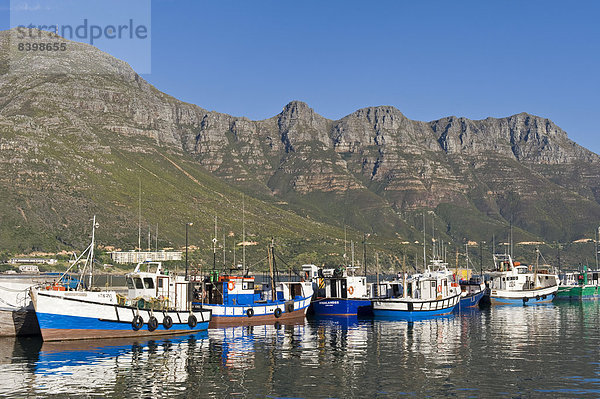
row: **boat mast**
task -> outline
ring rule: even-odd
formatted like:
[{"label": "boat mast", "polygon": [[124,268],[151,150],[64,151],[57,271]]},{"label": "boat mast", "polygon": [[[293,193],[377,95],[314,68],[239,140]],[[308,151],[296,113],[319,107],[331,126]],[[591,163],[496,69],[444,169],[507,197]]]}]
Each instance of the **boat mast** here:
[{"label": "boat mast", "polygon": [[346,268],[347,264],[347,230],[345,224],[344,227],[344,252],[343,256],[344,260],[344,265]]},{"label": "boat mast", "polygon": [[91,289],[92,287],[93,264],[94,253],[95,239],[96,218],[95,214],[93,218],[92,231],[92,241],[90,246],[89,259],[90,271],[88,283],[88,289]]},{"label": "boat mast", "polygon": [[536,289],[538,285],[537,282],[538,267],[539,261],[540,252],[537,246],[535,251],[536,253],[536,262],[534,274],[534,289]]},{"label": "boat mast", "polygon": [[423,212],[423,261],[424,271],[426,268],[426,245],[425,240],[426,240],[425,221],[425,212]]},{"label": "boat mast", "polygon": [[274,265],[275,261],[274,254],[274,239],[272,239],[269,247],[268,248],[269,270],[271,283],[272,299],[274,302],[277,298],[276,297],[275,283],[274,278]]},{"label": "boat mast", "polygon": [[407,289],[406,285],[407,281],[406,262],[406,256],[407,255],[403,254],[403,298],[406,298],[407,293]]},{"label": "boat mast", "polygon": [[242,274],[246,276],[246,270],[245,251],[246,240],[245,237],[245,197],[243,194],[242,199]]},{"label": "boat mast", "polygon": [[364,275],[366,278],[367,274],[367,256],[366,252],[367,250],[366,241],[367,237],[366,233],[363,233],[363,259]]},{"label": "boat mast", "polygon": [[599,263],[598,258],[598,241],[600,234],[600,227],[598,227],[597,231],[595,228],[595,256],[596,270],[598,270]]},{"label": "boat mast", "polygon": [[375,253],[376,257],[376,282],[377,280],[376,293],[378,297],[379,295],[379,287],[380,289],[379,282],[380,284],[379,275],[379,263],[378,252]]},{"label": "boat mast", "polygon": [[214,222],[214,237],[212,241],[213,243],[213,271],[216,270],[216,254],[217,234],[217,215],[215,215]]},{"label": "boat mast", "polygon": [[510,242],[509,240],[510,246],[510,255],[512,261],[513,255],[513,230],[512,221],[512,217],[511,215],[510,228]]},{"label": "boat mast", "polygon": [[459,252],[457,247],[456,251],[455,264],[455,275],[457,279],[458,277],[458,269],[459,265],[458,260]]},{"label": "boat mast", "polygon": [[139,183],[138,198],[138,251],[141,251],[141,180],[142,179],[138,178]]},{"label": "boat mast", "polygon": [[435,230],[434,216],[432,214],[432,260],[437,258],[436,249]]}]

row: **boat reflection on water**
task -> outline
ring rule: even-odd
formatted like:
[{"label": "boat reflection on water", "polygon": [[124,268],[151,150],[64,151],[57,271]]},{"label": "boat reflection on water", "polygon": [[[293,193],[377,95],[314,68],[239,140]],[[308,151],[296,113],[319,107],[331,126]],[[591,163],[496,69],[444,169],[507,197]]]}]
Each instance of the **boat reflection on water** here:
[{"label": "boat reflection on water", "polygon": [[205,346],[209,334],[204,330],[193,335],[171,337],[170,339],[146,340],[127,338],[111,340],[93,340],[62,342],[44,342],[40,349],[34,372],[37,387],[43,387],[44,394],[72,394],[76,392],[83,392],[90,387],[112,391],[120,384],[139,384],[140,375],[146,377],[143,391],[153,395],[162,395],[170,384],[182,382],[186,377],[186,365],[189,358],[193,357],[199,347]]},{"label": "boat reflection on water", "polygon": [[540,385],[556,396],[565,389],[575,389],[584,396],[598,397],[597,370],[597,343],[600,338],[600,303],[593,301],[540,306],[475,308],[461,311],[449,316],[417,321],[406,321],[329,317],[310,318],[300,323],[234,327],[211,329],[204,333],[153,340],[134,340],[43,343],[38,339],[0,340],[0,396],[16,397],[77,396],[82,394],[123,397],[396,397],[406,395],[421,397],[459,396],[497,397],[499,392],[506,392],[506,396],[541,396]]}]

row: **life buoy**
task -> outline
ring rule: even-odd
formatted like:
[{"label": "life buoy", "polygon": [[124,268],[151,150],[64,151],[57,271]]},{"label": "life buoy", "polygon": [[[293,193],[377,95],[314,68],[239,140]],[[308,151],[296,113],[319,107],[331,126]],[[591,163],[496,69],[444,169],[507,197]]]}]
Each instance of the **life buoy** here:
[{"label": "life buoy", "polygon": [[144,323],[143,318],[138,314],[139,315],[135,315],[131,323],[133,330],[137,331],[142,328],[142,327]]},{"label": "life buoy", "polygon": [[191,314],[190,315],[188,318],[188,325],[191,329],[192,328],[196,327],[197,323],[197,319],[195,315]]},{"label": "life buoy", "polygon": [[153,331],[157,329],[159,324],[157,319],[153,316],[151,316],[148,321],[148,329],[149,331]]},{"label": "life buoy", "polygon": [[163,327],[168,330],[169,329],[171,328],[173,324],[173,320],[172,319],[169,315],[165,315],[163,319]]},{"label": "life buoy", "polygon": [[247,317],[249,317],[249,318],[253,316],[254,314],[254,310],[251,308],[247,310],[246,313]]},{"label": "life buoy", "polygon": [[235,286],[234,282],[230,281],[227,286],[228,287],[228,291],[233,291],[235,287]]},{"label": "life buoy", "polygon": [[441,293],[442,291],[442,285],[438,285],[437,290],[438,293]]},{"label": "life buoy", "polygon": [[351,286],[348,288],[348,292],[351,296],[353,294],[354,290],[353,286]]},{"label": "life buoy", "polygon": [[283,311],[279,308],[276,308],[274,311],[274,315],[277,319],[278,318],[281,316],[282,312]]},{"label": "life buoy", "polygon": [[307,270],[305,273],[305,279],[308,280],[309,278],[309,273]]}]

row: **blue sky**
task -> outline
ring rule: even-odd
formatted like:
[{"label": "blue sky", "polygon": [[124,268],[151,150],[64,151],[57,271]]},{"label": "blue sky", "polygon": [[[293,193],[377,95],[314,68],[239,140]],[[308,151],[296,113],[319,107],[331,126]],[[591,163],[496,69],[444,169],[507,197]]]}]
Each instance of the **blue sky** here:
[{"label": "blue sky", "polygon": [[[325,117],[337,119],[359,108],[374,105],[393,105],[410,118],[427,121],[450,115],[479,119],[489,116],[503,117],[524,111],[549,118],[567,131],[572,139],[600,154],[600,140],[596,118],[600,105],[600,2],[530,1],[336,1],[243,1],[153,0],[151,16],[151,73],[142,75],[159,89],[175,97],[209,109],[260,120],[278,114],[286,103],[295,99],[304,101]],[[3,24],[8,27],[8,18],[5,14]]]}]

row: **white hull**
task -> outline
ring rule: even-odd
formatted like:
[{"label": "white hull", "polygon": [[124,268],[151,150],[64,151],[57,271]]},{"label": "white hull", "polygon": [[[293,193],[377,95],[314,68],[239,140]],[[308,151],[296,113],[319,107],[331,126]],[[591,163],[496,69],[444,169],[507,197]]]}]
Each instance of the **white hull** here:
[{"label": "white hull", "polygon": [[[274,314],[276,309],[280,309],[282,313],[290,313],[299,310],[304,310],[304,314],[310,305],[311,297],[308,297],[301,300],[283,302],[276,304],[271,303],[265,305],[261,304],[245,305],[223,305],[203,304],[201,308],[212,310],[213,317],[247,317],[247,310],[252,309],[254,313],[253,316],[269,316]],[[292,305],[294,308],[287,308],[288,305]]]},{"label": "white hull", "polygon": [[373,311],[381,310],[388,311],[411,312],[425,312],[438,311],[448,309],[452,309],[457,305],[460,300],[461,295],[459,294],[449,297],[440,299],[428,300],[424,300],[408,298],[400,298],[388,299],[372,300]]},{"label": "white hull", "polygon": [[[139,309],[133,307],[118,305],[115,292],[56,291],[38,290],[33,289],[33,300],[42,336],[45,341],[146,336],[147,335],[160,335],[184,333],[202,330],[207,328],[211,317],[210,311],[206,310],[196,311],[166,311]],[[135,316],[140,316],[143,322],[139,329],[134,328],[133,323]],[[154,330],[148,326],[148,322],[152,316],[157,319],[158,324]],[[191,315],[197,319],[197,325],[187,324]],[[164,326],[168,315],[172,321],[172,327]]]},{"label": "white hull", "polygon": [[548,287],[530,290],[504,290],[490,289],[490,298],[492,302],[498,304],[506,302],[507,303],[511,303],[521,301],[527,302],[532,301],[532,302],[551,301],[558,290],[558,285]]}]

